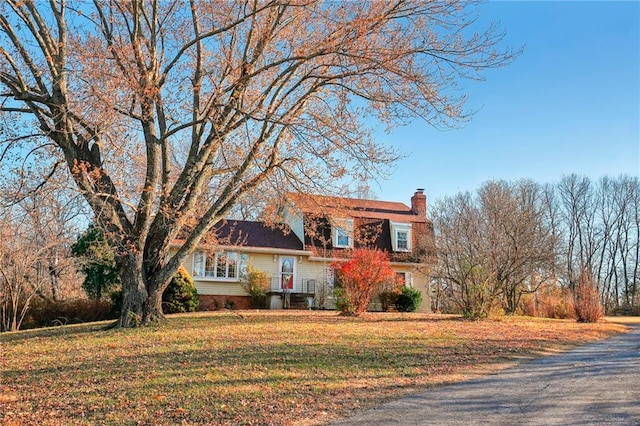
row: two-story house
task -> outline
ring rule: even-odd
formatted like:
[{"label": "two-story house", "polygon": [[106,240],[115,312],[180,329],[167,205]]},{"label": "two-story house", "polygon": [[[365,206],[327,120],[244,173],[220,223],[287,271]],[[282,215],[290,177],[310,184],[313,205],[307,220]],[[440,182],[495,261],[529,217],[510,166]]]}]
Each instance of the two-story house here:
[{"label": "two-story house", "polygon": [[[429,310],[428,264],[426,260],[433,242],[433,228],[427,217],[427,201],[423,190],[419,188],[411,198],[411,206],[396,202],[298,194],[289,194],[281,205],[283,222],[273,227],[260,222],[230,220],[219,223],[213,230],[217,244],[209,246],[203,245],[187,261],[185,267],[192,275],[201,300],[201,309],[213,309],[225,307],[244,308],[249,307],[248,297],[242,286],[242,280],[248,266],[267,272],[271,277],[271,287],[268,296],[268,307],[275,309],[303,303],[322,308],[332,308],[333,271],[330,266],[332,262],[349,257],[352,249],[361,247],[378,248],[388,253],[392,268],[396,272],[398,280],[423,292],[423,311]],[[374,301],[372,308],[377,308]]]}]

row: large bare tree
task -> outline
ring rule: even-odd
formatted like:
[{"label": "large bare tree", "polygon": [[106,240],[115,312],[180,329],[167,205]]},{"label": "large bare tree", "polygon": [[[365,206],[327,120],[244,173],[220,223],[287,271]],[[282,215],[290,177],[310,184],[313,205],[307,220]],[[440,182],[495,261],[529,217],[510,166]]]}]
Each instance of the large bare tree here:
[{"label": "large bare tree", "polygon": [[500,289],[503,308],[508,314],[515,314],[523,294],[535,292],[543,282],[555,278],[555,273],[557,234],[553,231],[545,204],[544,192],[541,186],[531,181],[522,180],[511,184],[503,181],[485,183],[478,191],[479,199],[484,220],[481,226],[486,243],[487,255],[486,260],[494,274],[498,289]]},{"label": "large bare tree", "polygon": [[[462,78],[480,78],[483,70],[510,62],[514,53],[498,47],[503,35],[493,26],[475,31],[475,3],[452,1],[430,2],[419,1],[331,2],[308,0],[153,1],[125,0],[64,1],[5,0],[0,7],[0,57],[1,111],[18,114],[26,132],[37,133],[54,147],[114,247],[125,294],[120,326],[130,326],[162,319],[161,295],[169,280],[204,235],[245,194],[267,185],[319,190],[343,183],[349,174],[358,179],[378,174],[397,156],[394,151],[370,139],[366,119],[372,117],[390,127],[418,117],[435,126],[449,126],[467,117],[458,83]],[[188,238],[175,254],[169,254],[169,244],[182,231]]]},{"label": "large bare tree", "polygon": [[469,191],[436,201],[431,207],[431,216],[434,223],[436,252],[437,260],[432,273],[438,289],[442,289],[446,296],[465,317],[474,318],[488,317],[501,292],[495,274],[486,262],[488,258],[485,229],[480,225],[484,222],[483,215],[474,196]]},{"label": "large bare tree", "polygon": [[467,193],[445,198],[434,204],[432,212],[436,234],[437,261],[433,274],[440,283],[445,285],[449,296],[467,317],[483,317],[489,315],[493,306],[500,302],[506,313],[515,313],[523,294],[536,292],[540,284],[556,272],[556,236],[549,220],[543,189],[532,181],[519,181],[515,183],[500,181],[490,181],[483,184],[474,195]]}]

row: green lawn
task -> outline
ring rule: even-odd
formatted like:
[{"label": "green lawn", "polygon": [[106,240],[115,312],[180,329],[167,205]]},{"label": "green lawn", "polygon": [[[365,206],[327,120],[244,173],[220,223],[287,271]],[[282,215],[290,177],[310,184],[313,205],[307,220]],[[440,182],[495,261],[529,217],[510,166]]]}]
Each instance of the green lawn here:
[{"label": "green lawn", "polygon": [[418,314],[368,314],[360,318],[341,317],[334,312],[296,311],[292,312],[242,311],[173,316],[167,323],[148,328],[103,331],[104,323],[0,334],[2,353],[0,364],[0,424],[145,424],[323,424],[395,397],[439,384],[462,380],[504,367],[517,360],[603,337],[625,330],[623,325],[610,323],[580,324],[570,321],[516,318],[471,322],[452,317]]}]

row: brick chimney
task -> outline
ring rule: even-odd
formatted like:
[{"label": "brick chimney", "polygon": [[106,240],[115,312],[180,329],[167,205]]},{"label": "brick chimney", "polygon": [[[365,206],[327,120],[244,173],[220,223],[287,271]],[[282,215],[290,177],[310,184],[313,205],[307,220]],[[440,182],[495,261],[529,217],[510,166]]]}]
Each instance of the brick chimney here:
[{"label": "brick chimney", "polygon": [[420,188],[419,187],[411,198],[411,208],[414,213],[422,217],[427,218],[427,198],[424,193],[424,189]]}]

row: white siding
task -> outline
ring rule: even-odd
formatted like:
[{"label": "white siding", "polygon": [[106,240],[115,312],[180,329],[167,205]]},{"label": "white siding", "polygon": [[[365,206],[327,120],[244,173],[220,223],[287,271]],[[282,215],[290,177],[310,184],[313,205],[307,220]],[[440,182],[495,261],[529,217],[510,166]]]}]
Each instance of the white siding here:
[{"label": "white siding", "polygon": [[429,276],[415,269],[411,271],[412,275],[412,280],[413,288],[419,290],[422,294],[422,303],[417,311],[422,312],[430,312],[430,295]]},{"label": "white siding", "polygon": [[[243,284],[239,281],[217,280],[209,278],[204,278],[194,277],[194,284],[199,294],[206,295],[239,296],[246,296],[248,295],[241,285]],[[249,257],[248,264],[254,268],[266,272],[270,275],[277,273],[278,263],[273,261],[274,256],[269,254],[261,254],[249,253]],[[193,259],[190,255],[186,260],[184,265],[188,272],[193,275]]]},{"label": "white siding", "polygon": [[265,272],[270,276],[278,273],[278,258],[272,254],[249,253],[249,265],[253,268]]},{"label": "white siding", "polygon": [[305,257],[302,261],[298,263],[298,274],[299,278],[309,279],[313,279],[321,281],[325,278],[325,271],[329,264],[328,262],[324,262],[312,261]]},{"label": "white siding", "polygon": [[[331,262],[312,260],[305,256],[294,256],[296,260],[295,271],[296,289],[303,279],[308,280],[316,280],[316,286],[320,285],[326,279],[326,271]],[[240,282],[222,281],[194,278],[194,284],[199,294],[206,295],[237,296],[247,296]],[[414,265],[403,265],[393,264],[392,269],[396,272],[406,272],[411,273],[413,287],[422,292],[423,302],[418,311],[429,312],[430,306],[429,277],[416,269]],[[270,277],[279,275],[279,255],[258,253],[248,253],[249,257],[248,263],[255,269],[265,271]],[[184,267],[193,276],[193,261],[191,255],[185,260]]]},{"label": "white siding", "polygon": [[304,242],[304,226],[303,217],[301,212],[291,207],[286,207],[283,213],[283,220],[291,229],[301,242]]},{"label": "white siding", "polygon": [[197,290],[199,295],[213,295],[236,296],[247,296],[247,294],[239,282],[228,282],[208,281],[194,280],[194,284]]}]

